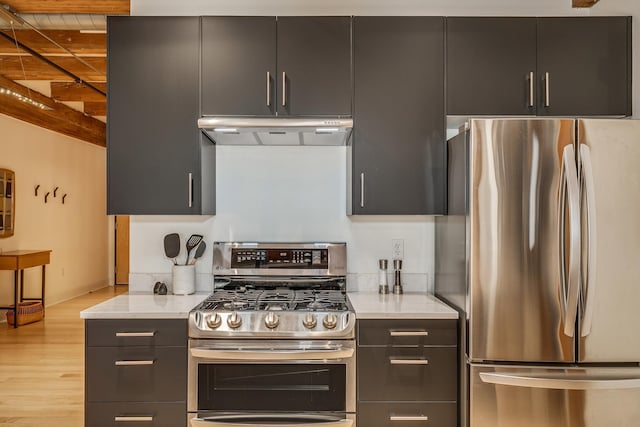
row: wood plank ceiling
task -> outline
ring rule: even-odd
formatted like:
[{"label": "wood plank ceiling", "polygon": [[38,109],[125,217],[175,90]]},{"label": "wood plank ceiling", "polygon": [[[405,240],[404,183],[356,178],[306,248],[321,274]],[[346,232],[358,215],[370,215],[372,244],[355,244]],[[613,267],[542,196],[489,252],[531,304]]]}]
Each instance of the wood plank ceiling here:
[{"label": "wood plank ceiling", "polygon": [[[0,16],[0,92],[4,88],[4,93],[0,93],[0,113],[4,114],[101,146],[106,146],[106,32],[87,31],[76,29],[34,29],[15,21],[13,27]],[[130,0],[0,0],[0,4],[8,6],[20,17],[24,17],[29,23],[28,14],[57,14],[73,16],[82,14],[101,15],[128,15],[130,11]],[[28,98],[36,102],[25,102],[20,96]]]}]

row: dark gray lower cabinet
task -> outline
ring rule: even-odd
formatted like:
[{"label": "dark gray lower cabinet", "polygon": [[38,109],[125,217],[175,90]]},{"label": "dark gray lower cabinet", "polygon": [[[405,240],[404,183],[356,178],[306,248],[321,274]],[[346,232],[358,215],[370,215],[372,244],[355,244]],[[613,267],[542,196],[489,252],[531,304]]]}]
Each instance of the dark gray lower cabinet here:
[{"label": "dark gray lower cabinet", "polygon": [[354,17],[354,127],[349,165],[350,196],[348,214],[416,215],[443,214],[445,209],[444,60],[444,17]]},{"label": "dark gray lower cabinet", "polygon": [[186,426],[186,402],[139,403],[139,402],[128,403],[124,402],[112,403],[94,403],[88,402],[86,405],[86,413],[85,426],[90,427],[105,427],[142,426],[167,427]]},{"label": "dark gray lower cabinet", "polygon": [[422,320],[412,319],[390,320],[366,320],[358,320],[357,373],[358,404],[357,408],[358,424],[370,427],[382,427],[403,425],[417,426],[456,427],[458,420],[457,401],[458,397],[457,320]]},{"label": "dark gray lower cabinet", "polygon": [[187,370],[187,320],[179,319],[173,320],[121,319],[107,320],[98,319],[85,321],[85,426],[138,425],[143,422],[155,426],[186,426]]}]

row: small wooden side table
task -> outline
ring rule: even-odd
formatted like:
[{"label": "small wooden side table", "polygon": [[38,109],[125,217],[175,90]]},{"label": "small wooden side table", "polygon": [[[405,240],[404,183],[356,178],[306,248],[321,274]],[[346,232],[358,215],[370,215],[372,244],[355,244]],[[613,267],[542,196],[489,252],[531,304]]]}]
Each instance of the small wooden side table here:
[{"label": "small wooden side table", "polygon": [[[19,250],[0,253],[0,270],[14,270],[14,303],[13,307],[0,307],[0,309],[8,309],[14,311],[14,328],[18,328],[18,317],[17,313],[18,303],[27,300],[37,300],[42,302],[44,316],[45,296],[45,266],[50,263],[50,256],[51,250]],[[42,266],[41,294],[40,298],[24,298],[24,269],[37,266]]]}]

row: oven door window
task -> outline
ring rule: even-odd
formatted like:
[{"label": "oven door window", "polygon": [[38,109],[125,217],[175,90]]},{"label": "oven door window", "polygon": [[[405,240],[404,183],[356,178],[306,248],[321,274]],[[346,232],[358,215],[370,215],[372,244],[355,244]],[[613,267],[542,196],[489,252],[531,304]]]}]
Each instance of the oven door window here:
[{"label": "oven door window", "polygon": [[198,364],[198,410],[279,411],[344,411],[346,399],[346,365],[340,364]]}]

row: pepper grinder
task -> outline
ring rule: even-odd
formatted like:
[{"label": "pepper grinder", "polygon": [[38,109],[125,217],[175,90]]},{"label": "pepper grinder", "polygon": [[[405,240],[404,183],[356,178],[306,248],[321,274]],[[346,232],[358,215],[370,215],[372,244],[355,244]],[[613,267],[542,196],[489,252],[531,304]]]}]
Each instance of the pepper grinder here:
[{"label": "pepper grinder", "polygon": [[394,280],[393,293],[396,294],[402,294],[403,290],[401,280],[401,278],[402,260],[398,259],[394,259],[393,261],[394,267]]},{"label": "pepper grinder", "polygon": [[379,294],[388,294],[389,290],[387,274],[388,264],[388,259],[379,259]]}]

